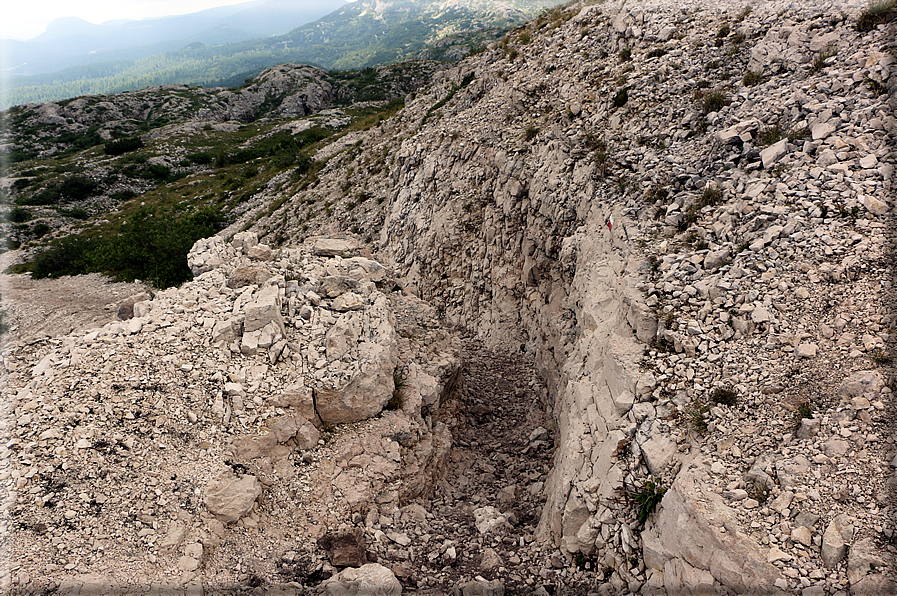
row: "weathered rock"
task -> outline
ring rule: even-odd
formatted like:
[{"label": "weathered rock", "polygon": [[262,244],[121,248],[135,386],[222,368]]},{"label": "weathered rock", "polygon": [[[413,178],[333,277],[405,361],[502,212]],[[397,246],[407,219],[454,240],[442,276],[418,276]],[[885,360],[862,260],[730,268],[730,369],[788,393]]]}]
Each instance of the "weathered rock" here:
[{"label": "weathered rock", "polygon": [[236,269],[228,276],[227,283],[227,287],[234,289],[240,288],[252,284],[262,285],[271,277],[271,273],[262,268],[254,267],[241,267]]},{"label": "weathered rock", "polygon": [[359,282],[353,278],[345,276],[328,276],[321,279],[318,286],[318,291],[322,296],[330,298],[335,298],[347,292],[357,290],[359,286]]},{"label": "weathered rock", "polygon": [[343,570],[339,574],[323,583],[322,587],[326,596],[400,596],[402,592],[401,584],[391,570],[376,563],[367,563],[358,568],[348,568]]},{"label": "weathered rock", "polygon": [[822,560],[826,567],[833,568],[846,556],[848,544],[852,541],[853,533],[853,525],[847,516],[842,514],[835,517],[826,528],[822,538],[821,554]]},{"label": "weathered rock", "polygon": [[863,397],[874,399],[879,395],[884,384],[884,380],[881,374],[877,371],[870,370],[868,371],[860,371],[853,373],[842,381],[838,389],[838,394],[846,398]]},{"label": "weathered rock", "polygon": [[392,396],[397,355],[397,346],[394,328],[387,305],[386,297],[380,294],[367,310],[364,333],[377,341],[363,341],[357,344],[357,373],[346,380],[338,380],[334,386],[315,388],[314,395],[317,413],[325,424],[333,424],[359,421],[370,417],[380,412]]},{"label": "weathered rock", "polygon": [[216,480],[209,483],[205,488],[204,502],[207,509],[225,524],[235,522],[252,509],[256,499],[261,493],[261,486],[255,476],[245,475],[238,477],[231,473],[225,473]]},{"label": "weathered rock", "polygon": [[[738,528],[734,512],[724,504],[721,496],[699,489],[702,468],[695,466],[681,472],[642,533],[644,559],[646,567],[663,571],[668,562],[679,559],[698,569],[707,570],[718,583],[744,593],[776,593],[775,581],[781,577],[776,569],[766,562],[766,555],[745,535]],[[696,581],[702,584],[707,583],[702,574]],[[726,527],[726,533],[717,532],[718,527]],[[688,586],[693,590],[698,586]]]},{"label": "weathered rock", "polygon": [[244,333],[254,332],[262,329],[270,323],[275,323],[282,335],[284,331],[284,325],[281,313],[281,307],[279,289],[276,285],[266,285],[259,291],[255,301],[245,306]]},{"label": "weathered rock", "polygon": [[780,160],[787,152],[787,139],[783,139],[766,148],[761,151],[761,158],[764,169],[768,169]]},{"label": "weathered rock", "polygon": [[333,300],[332,307],[333,310],[339,312],[356,311],[364,309],[364,301],[362,297],[352,292],[346,292]]},{"label": "weathered rock", "polygon": [[141,292],[141,293],[130,296],[119,305],[117,315],[119,319],[124,320],[130,319],[135,315],[134,310],[135,304],[149,300],[151,298],[149,294],[145,292]]},{"label": "weathered rock", "polygon": [[339,256],[344,258],[356,256],[360,252],[362,245],[357,241],[350,239],[328,238],[320,238],[314,242],[312,250],[316,256]]},{"label": "weathered rock", "polygon": [[510,527],[507,517],[494,507],[489,506],[474,509],[475,524],[477,529],[481,534],[494,533],[498,533]]},{"label": "weathered rock", "polygon": [[463,596],[504,596],[505,592],[504,584],[499,580],[493,580],[491,581],[480,578],[475,580],[463,583],[460,587],[460,594]]},{"label": "weathered rock", "polygon": [[218,236],[213,236],[208,238],[199,240],[192,247],[187,256],[188,266],[195,277],[205,273],[221,265],[231,259],[235,256],[235,252],[232,246],[226,244],[222,238]]},{"label": "weathered rock", "polygon": [[367,549],[364,536],[364,532],[360,527],[329,532],[319,539],[318,544],[327,551],[332,565],[336,567],[361,567],[367,563]]}]

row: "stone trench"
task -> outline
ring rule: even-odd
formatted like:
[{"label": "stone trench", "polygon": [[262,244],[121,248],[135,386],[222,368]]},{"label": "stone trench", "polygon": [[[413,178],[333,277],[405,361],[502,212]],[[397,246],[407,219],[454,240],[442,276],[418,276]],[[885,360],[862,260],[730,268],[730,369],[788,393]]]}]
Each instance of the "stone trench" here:
[{"label": "stone trench", "polygon": [[488,350],[474,338],[463,339],[463,396],[448,467],[437,481],[426,515],[421,509],[418,519],[396,511],[394,519],[388,512],[369,513],[366,520],[367,530],[382,531],[390,539],[368,545],[369,557],[392,569],[409,592],[429,595],[457,592],[467,594],[531,594],[541,586],[545,593],[555,593],[555,575],[567,563],[534,538],[544,500],[542,488],[552,462],[554,442],[545,407],[547,391],[536,375],[531,356],[522,352]]}]

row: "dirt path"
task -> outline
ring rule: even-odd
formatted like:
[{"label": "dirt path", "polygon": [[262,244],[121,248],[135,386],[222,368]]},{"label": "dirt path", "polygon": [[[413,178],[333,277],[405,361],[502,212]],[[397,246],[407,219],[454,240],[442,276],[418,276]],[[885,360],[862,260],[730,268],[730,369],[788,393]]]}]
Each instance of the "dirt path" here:
[{"label": "dirt path", "polygon": [[118,305],[124,299],[145,290],[143,284],[115,282],[99,274],[92,274],[73,277],[66,276],[55,279],[33,279],[28,275],[0,274],[0,294],[2,298],[2,308],[6,311],[5,320],[10,332],[7,339],[27,341],[46,336],[57,337],[73,331],[102,325],[114,319]]}]

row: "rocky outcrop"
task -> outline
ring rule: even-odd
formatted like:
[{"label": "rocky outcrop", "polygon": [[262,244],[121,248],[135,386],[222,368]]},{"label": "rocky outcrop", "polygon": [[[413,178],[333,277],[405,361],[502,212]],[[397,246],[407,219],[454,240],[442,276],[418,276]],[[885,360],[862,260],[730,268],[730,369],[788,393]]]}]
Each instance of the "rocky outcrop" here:
[{"label": "rocky outcrop", "polygon": [[[43,444],[39,453],[28,448],[27,461],[7,447],[3,462],[17,473],[7,476],[8,514],[0,523],[16,544],[13,556],[24,572],[14,580],[24,590],[44,590],[51,581],[73,580],[73,589],[93,589],[44,554],[56,538],[77,559],[102,547],[109,590],[120,594],[158,580],[170,585],[167,569],[178,569],[177,588],[199,581],[221,585],[249,579],[233,577],[233,560],[222,552],[269,548],[283,554],[300,545],[309,574],[329,563],[313,546],[326,531],[373,507],[391,508],[415,498],[426,498],[442,475],[451,445],[451,420],[441,413],[456,400],[459,359],[448,332],[439,326],[431,306],[377,284],[390,277],[386,269],[368,258],[315,257],[311,244],[273,251],[267,261],[253,258],[259,241],[250,232],[229,243],[217,238],[196,243],[189,262],[207,269],[185,285],[124,301],[133,307],[132,318],[48,341],[8,343],[3,353],[12,445]],[[351,278],[358,309],[341,313],[329,309],[345,293],[322,297],[315,292],[324,277]],[[127,549],[157,552],[139,564],[138,577],[122,583],[114,577]],[[263,281],[232,289],[227,283],[235,272],[254,267]],[[406,369],[402,400],[383,410],[393,395],[393,373]],[[363,579],[349,573],[333,589],[345,593]],[[278,559],[265,563],[253,573],[277,578]],[[10,516],[27,516],[34,524],[13,527]],[[397,331],[423,340],[419,346],[401,338]],[[91,470],[104,461],[104,482]],[[398,584],[393,580],[380,586],[391,595]],[[43,414],[43,404],[53,402],[54,409]],[[328,402],[326,391],[342,396]],[[114,481],[115,492],[102,487]]]},{"label": "rocky outcrop", "polygon": [[[880,386],[865,397],[865,381],[849,381],[844,403],[836,388],[851,373],[880,366],[890,338],[888,308],[876,306],[892,244],[888,235],[893,164],[887,146],[897,129],[883,89],[894,82],[885,26],[864,34],[853,28],[861,3],[837,2],[846,20],[825,19],[818,6],[675,3],[608,3],[559,11],[552,35],[520,34],[445,73],[407,103],[400,115],[365,138],[366,153],[332,158],[311,195],[339,202],[354,171],[368,193],[384,197],[383,208],[343,214],[329,229],[377,225],[373,239],[380,260],[393,262],[402,283],[441,308],[448,323],[470,329],[492,345],[535,353],[538,370],[549,386],[557,449],[537,534],[558,546],[567,559],[591,557],[614,570],[604,590],[819,590],[830,581],[819,550],[835,502],[864,518],[865,533],[877,534],[873,511],[884,511],[891,453],[881,442],[887,389]],[[653,553],[637,566],[630,558],[647,553],[636,511],[628,503],[653,478],[668,489],[645,536]],[[848,506],[837,466],[847,466],[869,506]],[[690,515],[686,538],[668,536],[681,516]],[[699,555],[705,544],[729,550],[731,559]],[[376,155],[390,155],[388,174],[373,171]],[[269,221],[301,224],[285,207]],[[804,401],[819,411],[803,423]],[[723,533],[711,520],[720,518],[732,526]],[[869,480],[856,474],[875,460]],[[869,459],[849,467],[850,452]],[[272,225],[262,219],[256,228],[262,234]]]}]

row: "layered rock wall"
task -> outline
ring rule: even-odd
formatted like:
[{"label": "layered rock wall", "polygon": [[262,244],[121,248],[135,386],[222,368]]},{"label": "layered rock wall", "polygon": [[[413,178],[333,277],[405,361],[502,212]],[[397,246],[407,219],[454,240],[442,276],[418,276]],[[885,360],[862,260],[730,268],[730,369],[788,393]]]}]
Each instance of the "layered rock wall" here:
[{"label": "layered rock wall", "polygon": [[[897,128],[884,92],[895,80],[888,41],[892,24],[857,32],[861,2],[827,4],[609,3],[560,11],[441,76],[407,103],[405,110],[361,141],[362,153],[347,152],[332,158],[316,192],[340,201],[336,173],[348,171],[386,206],[365,211],[380,230],[374,239],[384,260],[393,260],[402,283],[439,306],[448,322],[474,331],[490,345],[535,352],[557,426],[557,450],[539,530],[571,557],[575,552],[614,570],[607,590],[771,591],[843,584],[841,571],[826,572],[819,523],[834,523],[825,507],[838,493],[833,480],[815,493],[809,487],[852,449],[879,463],[865,491],[869,510],[850,509],[875,534],[874,512],[887,507],[883,462],[890,452],[878,442],[887,388],[869,397],[863,425],[849,426],[861,414],[834,391],[848,371],[879,366],[892,323],[886,302],[888,269],[880,260],[891,251],[887,230],[894,159],[888,145]],[[814,403],[824,435],[862,432],[863,440],[843,449],[787,431],[802,400]],[[670,490],[646,528],[634,500],[653,478]],[[761,506],[765,500],[799,498],[802,508]],[[855,291],[850,303],[859,317],[834,306]],[[822,380],[814,396],[805,395],[808,378]],[[385,168],[372,165],[376,155],[390,156]],[[815,459],[796,458],[793,449],[806,449]],[[827,288],[852,280],[854,288]]]}]

